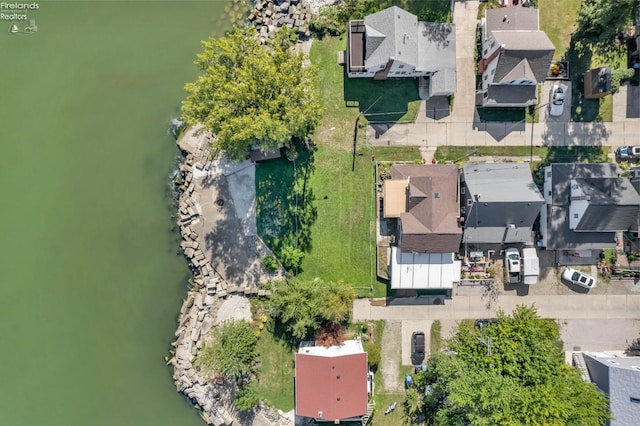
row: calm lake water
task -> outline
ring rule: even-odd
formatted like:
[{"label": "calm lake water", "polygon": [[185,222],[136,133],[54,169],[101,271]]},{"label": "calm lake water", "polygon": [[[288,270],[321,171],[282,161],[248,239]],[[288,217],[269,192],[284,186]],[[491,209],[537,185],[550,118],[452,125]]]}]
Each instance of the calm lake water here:
[{"label": "calm lake water", "polygon": [[178,116],[184,83],[195,78],[196,70],[192,63],[203,39],[230,27],[224,1],[58,1],[39,1],[39,10],[27,12],[38,26],[37,34],[9,34],[10,21],[0,21],[0,176],[3,202],[0,214],[0,425],[19,426],[158,425],[185,426],[204,424],[189,404],[176,391],[164,359],[173,335],[188,273],[184,260],[177,255],[177,233],[169,231],[172,225],[168,180],[178,152],[166,131],[170,118]]}]

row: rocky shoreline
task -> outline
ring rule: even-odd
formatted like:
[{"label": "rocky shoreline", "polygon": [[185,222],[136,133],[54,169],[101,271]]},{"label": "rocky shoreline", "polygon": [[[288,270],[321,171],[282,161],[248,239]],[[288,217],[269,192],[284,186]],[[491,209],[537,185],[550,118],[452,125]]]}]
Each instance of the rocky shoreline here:
[{"label": "rocky shoreline", "polygon": [[[201,136],[202,141],[194,148],[178,143],[185,157],[179,168],[180,175],[177,181],[181,191],[178,201],[177,221],[182,238],[181,247],[193,274],[193,278],[189,280],[189,290],[181,308],[175,333],[176,340],[171,343],[171,358],[167,357],[167,365],[173,366],[173,377],[177,391],[185,395],[201,413],[203,420],[211,425],[248,424],[240,421],[241,413],[237,412],[233,404],[235,385],[221,377],[210,377],[194,364],[198,352],[207,344],[210,331],[221,322],[219,312],[221,307],[232,298],[243,298],[253,295],[268,295],[269,291],[258,289],[242,289],[230,287],[211,265],[205,254],[198,235],[191,225],[199,220],[202,214],[200,203],[200,195],[194,174],[195,170],[206,170],[210,168],[208,138]],[[255,410],[253,424],[284,426],[294,424],[280,412],[269,407],[262,406]],[[183,132],[183,137],[187,138],[199,132],[191,130]]]},{"label": "rocky shoreline", "polygon": [[[210,330],[222,321],[219,315],[221,308],[233,298],[268,295],[268,291],[249,286],[235,287],[228,284],[212,265],[207,256],[208,235],[199,235],[197,229],[205,233],[200,222],[203,218],[202,197],[200,180],[203,174],[209,174],[204,179],[215,178],[210,149],[211,136],[204,133],[198,127],[185,130],[176,141],[184,156],[176,183],[180,190],[176,220],[182,237],[181,246],[193,275],[189,282],[189,290],[181,308],[175,333],[176,340],[171,345],[170,356],[166,357],[167,365],[173,366],[173,377],[177,391],[186,396],[201,413],[203,420],[211,425],[251,424],[256,425],[288,426],[293,424],[293,418],[285,416],[281,411],[260,404],[250,415],[250,421],[234,408],[235,385],[220,377],[210,378],[194,364],[197,354],[208,342]],[[263,41],[273,37],[275,31],[283,27],[296,31],[301,40],[309,39],[309,21],[320,5],[331,3],[336,0],[258,0],[248,18],[249,24],[255,26],[259,38]],[[216,203],[225,201],[218,198]]]}]

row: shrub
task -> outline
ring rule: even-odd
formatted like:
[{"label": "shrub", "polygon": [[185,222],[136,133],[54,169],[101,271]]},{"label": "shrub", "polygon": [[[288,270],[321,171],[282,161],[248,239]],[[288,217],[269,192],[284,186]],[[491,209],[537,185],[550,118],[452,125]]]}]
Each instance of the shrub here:
[{"label": "shrub", "polygon": [[235,404],[236,408],[240,411],[247,411],[253,408],[258,405],[259,401],[258,395],[256,391],[253,387],[249,386],[244,386],[239,388],[235,395]]},{"label": "shrub", "polygon": [[621,68],[612,70],[612,93],[618,93],[621,83],[630,78],[634,76],[634,70],[626,68]]},{"label": "shrub", "polygon": [[371,368],[371,369],[375,371],[379,365],[381,361],[381,352],[380,345],[372,342],[365,342],[364,349],[367,353],[367,358],[368,364]]},{"label": "shrub", "polygon": [[310,30],[319,37],[326,35],[336,36],[344,33],[348,20],[362,19],[366,16],[379,11],[380,7],[375,0],[344,0],[344,1],[322,7],[319,12],[318,16],[310,21]]},{"label": "shrub", "polygon": [[300,267],[304,258],[304,252],[297,247],[289,246],[284,246],[280,254],[280,259],[283,265],[287,270],[292,271],[297,271]]},{"label": "shrub", "polygon": [[275,272],[278,268],[278,264],[276,259],[271,255],[267,255],[262,259],[261,263],[264,269],[269,272]]}]

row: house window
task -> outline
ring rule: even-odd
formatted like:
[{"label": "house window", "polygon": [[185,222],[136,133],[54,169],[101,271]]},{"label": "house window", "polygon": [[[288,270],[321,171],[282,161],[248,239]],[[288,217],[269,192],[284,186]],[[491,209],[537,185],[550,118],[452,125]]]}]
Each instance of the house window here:
[{"label": "house window", "polygon": [[488,51],[488,49],[484,49],[483,54],[484,55],[486,55]]},{"label": "house window", "polygon": [[551,171],[547,171],[546,173],[546,177],[548,178],[552,178],[551,177],[552,172]]},{"label": "house window", "polygon": [[461,189],[461,194],[464,195],[466,194],[466,187],[462,186]]},{"label": "house window", "polygon": [[552,194],[552,192],[550,191],[548,191],[548,196],[551,196]]},{"label": "house window", "polygon": [[630,402],[635,403],[640,403],[640,398],[632,397],[630,397]]},{"label": "house window", "polygon": [[405,65],[401,64],[397,67],[400,69],[404,68],[404,66]]},{"label": "house window", "polygon": [[575,213],[577,214],[574,214],[574,219],[578,219],[579,218],[579,214]]},{"label": "house window", "polygon": [[470,198],[468,199],[467,200],[467,206],[471,206],[473,204],[473,200]]},{"label": "house window", "polygon": [[491,75],[494,75],[495,73],[495,68],[491,70]]},{"label": "house window", "polygon": [[383,68],[384,70],[385,65],[384,64],[380,66],[381,71]]},{"label": "house window", "polygon": [[496,43],[495,40],[491,42],[490,48],[492,49],[494,48]]},{"label": "house window", "polygon": [[463,207],[461,207],[460,211],[462,215],[466,214],[466,209],[463,205]]},{"label": "house window", "polygon": [[488,79],[488,75],[485,75],[483,79],[486,81]]}]

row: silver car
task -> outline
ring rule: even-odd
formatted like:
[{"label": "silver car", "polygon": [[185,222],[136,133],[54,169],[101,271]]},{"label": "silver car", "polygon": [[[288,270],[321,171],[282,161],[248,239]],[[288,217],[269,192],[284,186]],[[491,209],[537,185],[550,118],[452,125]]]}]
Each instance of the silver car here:
[{"label": "silver car", "polygon": [[596,280],[591,276],[581,272],[567,266],[562,273],[562,279],[570,282],[576,285],[589,289],[596,287]]},{"label": "silver car", "polygon": [[565,92],[563,85],[559,84],[554,84],[551,91],[550,97],[549,110],[549,114],[552,116],[561,116],[563,112],[564,108]]}]

